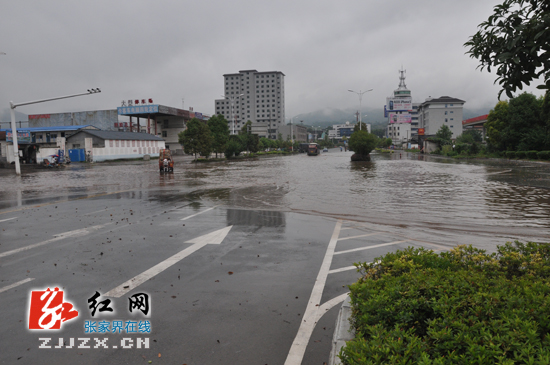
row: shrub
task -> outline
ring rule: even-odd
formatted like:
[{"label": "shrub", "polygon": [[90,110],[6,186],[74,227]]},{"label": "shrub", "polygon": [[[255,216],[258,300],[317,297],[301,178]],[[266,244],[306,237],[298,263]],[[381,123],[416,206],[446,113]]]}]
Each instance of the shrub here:
[{"label": "shrub", "polygon": [[512,159],[516,158],[516,151],[506,151],[506,156],[508,159]]},{"label": "shrub", "polygon": [[351,134],[349,144],[349,148],[356,153],[362,155],[367,155],[376,147],[378,140],[377,136],[368,132],[364,130],[359,130],[361,131],[356,131]]},{"label": "shrub", "polygon": [[490,254],[470,246],[460,246],[439,255],[423,248],[410,248],[377,258],[371,263],[355,264],[362,275],[359,281],[350,286],[353,317],[351,321],[357,335],[339,353],[344,364],[482,364],[548,363],[550,356],[550,305],[547,300],[550,293],[550,243],[524,243],[517,242],[498,247],[497,252]]},{"label": "shrub", "polygon": [[234,139],[230,139],[226,146],[226,149],[224,153],[227,158],[231,158],[233,155],[237,156],[242,152],[243,148],[243,147],[237,138],[232,138]]},{"label": "shrub", "polygon": [[469,147],[468,153],[472,155],[475,155],[479,153],[481,149],[480,146],[481,145],[477,142],[473,142]]},{"label": "shrub", "polygon": [[550,151],[539,151],[537,154],[539,159],[542,160],[550,160]]},{"label": "shrub", "polygon": [[455,146],[455,147],[454,151],[458,153],[456,154],[462,154],[467,152],[469,145],[465,143],[457,143]]},{"label": "shrub", "polygon": [[537,151],[528,151],[526,152],[527,158],[532,159],[538,159]]},{"label": "shrub", "polygon": [[445,155],[449,155],[453,150],[451,145],[443,145],[441,148],[442,154]]},{"label": "shrub", "polygon": [[516,158],[521,159],[525,159],[527,155],[526,151],[516,151]]}]

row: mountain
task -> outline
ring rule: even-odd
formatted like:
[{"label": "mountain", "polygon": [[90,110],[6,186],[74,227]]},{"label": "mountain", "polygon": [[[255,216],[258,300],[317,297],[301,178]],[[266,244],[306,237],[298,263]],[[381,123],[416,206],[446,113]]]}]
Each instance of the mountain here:
[{"label": "mountain", "polygon": [[[348,121],[354,125],[356,121],[356,109],[348,109],[344,110],[335,108],[326,108],[324,109],[302,114],[295,117],[293,123],[298,123],[303,122],[304,125],[327,127],[336,124],[342,124]],[[367,109],[362,111],[363,116],[362,119],[363,122],[371,125],[384,124],[387,122],[383,115],[383,110],[375,109]]]},{"label": "mountain", "polygon": [[[335,108],[326,108],[324,109],[302,114],[295,117],[293,123],[297,123],[304,122],[301,124],[312,126],[319,126],[325,128],[334,124],[342,124],[348,121],[352,124],[356,124],[356,109],[348,109],[344,110]],[[363,116],[362,120],[364,123],[371,124],[372,127],[379,126],[385,126],[387,123],[387,118],[384,118],[383,109],[375,109],[371,108],[363,111]],[[488,114],[490,110],[486,108],[472,109],[463,108],[463,118],[464,120],[483,115]]]}]

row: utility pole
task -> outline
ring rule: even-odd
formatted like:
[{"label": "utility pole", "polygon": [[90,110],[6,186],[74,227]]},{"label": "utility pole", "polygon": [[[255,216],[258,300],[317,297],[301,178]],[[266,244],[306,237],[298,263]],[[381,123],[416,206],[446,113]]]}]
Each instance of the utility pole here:
[{"label": "utility pole", "polygon": [[33,104],[45,102],[62,99],[85,95],[89,95],[102,92],[99,88],[94,89],[88,89],[86,93],[82,93],[52,98],[34,101],[18,103],[9,102],[11,115],[11,123],[14,153],[15,165],[16,171],[16,175],[21,175],[20,165],[19,161],[18,142],[18,138],[14,111],[16,107],[20,106]]}]

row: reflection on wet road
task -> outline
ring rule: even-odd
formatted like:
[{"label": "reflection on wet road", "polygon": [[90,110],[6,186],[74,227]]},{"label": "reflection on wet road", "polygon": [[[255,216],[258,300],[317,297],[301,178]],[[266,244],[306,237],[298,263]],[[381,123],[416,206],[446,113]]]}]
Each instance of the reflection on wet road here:
[{"label": "reflection on wet road", "polygon": [[20,180],[6,170],[0,172],[0,208],[33,205],[105,194],[120,198],[136,193],[153,203],[178,205],[210,201],[236,208],[277,211],[291,211],[373,223],[390,229],[427,231],[444,236],[451,232],[448,244],[470,242],[459,238],[476,232],[482,235],[494,236],[501,242],[510,238],[545,239],[550,225],[550,165],[542,163],[521,163],[502,160],[465,162],[412,154],[374,154],[372,162],[350,163],[350,152],[331,151],[315,157],[300,155],[191,165],[189,157],[180,157],[174,174],[159,175],[154,161],[125,163],[77,164],[56,171],[40,170],[25,172]]}]

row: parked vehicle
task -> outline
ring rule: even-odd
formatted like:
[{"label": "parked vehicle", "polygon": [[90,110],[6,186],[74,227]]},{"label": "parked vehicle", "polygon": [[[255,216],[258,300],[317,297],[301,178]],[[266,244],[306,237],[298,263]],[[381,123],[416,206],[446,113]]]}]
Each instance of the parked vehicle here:
[{"label": "parked vehicle", "polygon": [[160,173],[167,172],[173,172],[173,168],[174,164],[170,149],[161,149],[159,152],[159,167]]},{"label": "parked vehicle", "polygon": [[310,143],[308,146],[307,155],[310,156],[314,156],[319,154],[319,147],[317,143]]},{"label": "parked vehicle", "polygon": [[323,152],[328,152],[328,148],[326,146],[323,150]]}]

